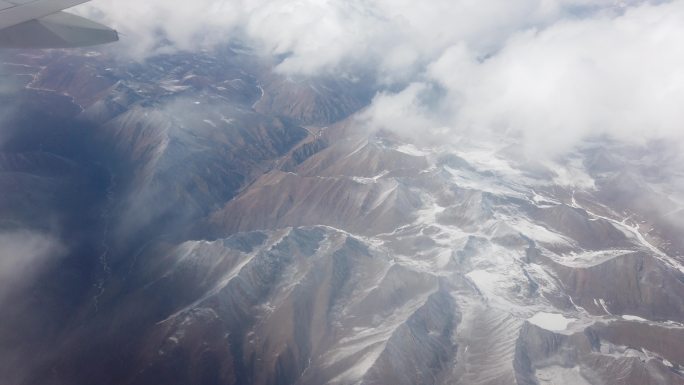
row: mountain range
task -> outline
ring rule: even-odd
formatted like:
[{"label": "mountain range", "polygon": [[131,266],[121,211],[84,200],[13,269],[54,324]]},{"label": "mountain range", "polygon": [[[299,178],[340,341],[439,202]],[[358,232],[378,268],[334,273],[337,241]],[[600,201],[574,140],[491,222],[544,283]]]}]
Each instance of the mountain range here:
[{"label": "mountain range", "polygon": [[0,326],[0,382],[19,385],[156,384],[200,385],[429,384],[480,385],[614,385],[684,384],[684,220],[684,175],[667,143],[636,145],[601,139],[585,143],[576,152],[553,160],[536,159],[510,138],[462,139],[428,147],[388,130],[367,130],[359,116],[376,92],[370,79],[294,78],[272,71],[275,64],[235,45],[213,53],[160,55],[144,63],[119,61],[102,52],[53,51],[4,54],[1,65],[4,133],[0,140],[0,249],[24,259],[35,255],[37,267],[23,268],[0,294],[4,312]]}]

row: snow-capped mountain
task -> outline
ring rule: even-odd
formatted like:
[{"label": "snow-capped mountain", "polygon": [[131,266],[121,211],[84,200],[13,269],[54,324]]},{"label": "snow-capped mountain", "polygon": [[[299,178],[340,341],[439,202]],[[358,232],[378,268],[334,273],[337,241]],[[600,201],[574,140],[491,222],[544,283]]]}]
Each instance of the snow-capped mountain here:
[{"label": "snow-capped mountain", "polygon": [[[605,140],[588,143],[572,155],[550,161],[529,157],[511,139],[455,140],[440,146],[425,146],[390,132],[365,130],[355,114],[369,103],[371,92],[358,84],[325,80],[302,83],[273,75],[256,57],[230,51],[219,57],[189,58],[181,54],[164,57],[143,68],[134,63],[107,66],[108,58],[96,55],[85,58],[59,53],[9,59],[4,71],[23,88],[22,109],[34,102],[49,109],[52,98],[70,107],[46,116],[18,114],[16,122],[37,128],[4,141],[0,161],[2,184],[3,229],[27,227],[57,234],[71,251],[40,275],[33,288],[36,303],[17,307],[17,299],[3,300],[12,311],[0,332],[2,349],[7,351],[20,324],[22,340],[2,369],[11,384],[460,384],[591,384],[684,384],[684,263],[682,173],[660,143],[639,147]],[[52,223],[9,214],[21,204],[56,212]],[[69,282],[75,295],[50,295],[53,288]],[[75,203],[62,206],[63,196],[79,196]],[[38,334],[46,322],[50,318],[53,328]],[[56,118],[59,126],[44,123]]]}]

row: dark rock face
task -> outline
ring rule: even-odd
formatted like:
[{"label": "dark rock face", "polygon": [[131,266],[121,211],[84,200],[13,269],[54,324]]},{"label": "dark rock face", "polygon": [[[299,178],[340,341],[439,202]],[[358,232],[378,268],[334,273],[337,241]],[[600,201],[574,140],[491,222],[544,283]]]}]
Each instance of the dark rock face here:
[{"label": "dark rock face", "polygon": [[[581,269],[569,268],[559,265],[555,267],[568,295],[574,298],[575,303],[596,314],[636,315],[655,320],[683,322],[684,317],[684,275],[679,271],[670,269],[652,256],[641,253],[635,253],[611,260],[596,266]],[[603,277],[620,276],[620,280],[608,280]],[[605,306],[597,302],[599,298],[604,300]]]},{"label": "dark rock face", "polygon": [[[482,147],[418,148],[388,132],[368,132],[358,126],[354,113],[367,106],[374,92],[366,83],[331,79],[296,81],[271,73],[271,63],[227,47],[212,54],[159,56],[146,63],[119,63],[102,54],[81,55],[64,51],[6,56],[2,74],[10,87],[2,96],[5,128],[0,139],[0,253],[0,263],[29,255],[42,264],[9,291],[0,283],[0,303],[6,312],[0,325],[0,382],[13,385],[148,384],[371,384],[542,385],[683,384],[684,282],[676,174],[653,149],[632,149],[605,142],[572,155],[580,160],[557,165],[521,164],[495,142]],[[52,248],[22,251],[10,239],[38,239]],[[559,177],[565,166],[592,183],[571,184]]]},{"label": "dark rock face", "polygon": [[625,234],[613,226],[609,221],[602,219],[598,219],[592,220],[586,211],[565,205],[559,205],[540,209],[535,207],[531,217],[548,224],[554,230],[571,238],[581,247],[585,249],[590,249],[599,250],[607,248],[618,248],[627,246],[629,242]]},{"label": "dark rock face", "polygon": [[290,226],[306,226],[322,224],[361,233],[377,233],[388,232],[394,229],[396,224],[406,224],[411,222],[413,210],[419,205],[419,198],[396,183],[367,184],[347,178],[329,178],[307,177],[276,171],[259,179],[250,189],[249,194],[244,194],[232,201],[212,219],[214,223],[228,233]]},{"label": "dark rock face", "polygon": [[264,114],[289,117],[306,125],[322,126],[329,125],[344,119],[365,107],[375,94],[366,87],[368,80],[358,80],[354,81],[331,79],[320,79],[316,81],[306,80],[297,80],[271,75],[264,79],[262,85],[263,95],[254,106],[255,110]]},{"label": "dark rock face", "polygon": [[[130,384],[147,384],[161,381],[168,384],[181,384],[196,383],[217,385],[222,384],[236,384],[235,369],[232,364],[233,360],[231,353],[230,344],[224,330],[224,325],[217,314],[210,310],[197,310],[186,315],[181,319],[176,320],[165,329],[155,332],[146,343],[150,350],[142,353],[140,358],[145,364]],[[182,333],[175,332],[182,328]]]},{"label": "dark rock face", "polygon": [[626,345],[616,345],[613,332],[617,329],[612,326],[601,325],[596,328],[589,328],[583,332],[570,335],[562,335],[547,331],[527,323],[521,332],[516,349],[516,367],[518,371],[517,384],[539,384],[538,372],[553,368],[554,381],[565,383],[610,383],[615,380],[627,384],[683,384],[684,380],[671,367],[672,363],[661,357],[657,356],[662,353],[647,350],[643,345],[634,344],[638,339],[625,338],[621,342],[632,341]]}]

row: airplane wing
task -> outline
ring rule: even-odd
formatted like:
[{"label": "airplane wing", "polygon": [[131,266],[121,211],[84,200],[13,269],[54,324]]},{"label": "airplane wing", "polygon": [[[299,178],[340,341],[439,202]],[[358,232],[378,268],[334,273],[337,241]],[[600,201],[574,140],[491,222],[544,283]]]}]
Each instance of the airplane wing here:
[{"label": "airplane wing", "polygon": [[90,20],[71,14],[62,12],[62,10],[84,3],[90,0],[0,0],[0,48],[64,48],[88,46],[118,41],[118,33],[114,30]]}]

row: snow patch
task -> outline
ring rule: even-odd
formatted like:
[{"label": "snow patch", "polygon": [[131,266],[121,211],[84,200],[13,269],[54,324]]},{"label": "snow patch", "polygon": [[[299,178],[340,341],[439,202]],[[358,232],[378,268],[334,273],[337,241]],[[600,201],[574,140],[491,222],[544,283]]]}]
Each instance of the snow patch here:
[{"label": "snow patch", "polygon": [[544,227],[534,223],[524,218],[519,218],[502,216],[498,216],[500,221],[505,224],[507,224],[514,229],[517,233],[522,234],[535,241],[549,244],[566,245],[570,243],[569,240],[562,235],[554,232]]},{"label": "snow patch", "polygon": [[487,297],[494,292],[497,286],[496,283],[500,277],[496,274],[494,274],[484,270],[475,270],[465,275],[477,286],[477,288]]},{"label": "snow patch", "polygon": [[385,345],[380,345],[364,354],[357,360],[356,364],[332,380],[331,383],[335,384],[339,383],[344,384],[352,383],[360,380],[371,369],[382,353]]},{"label": "snow patch", "polygon": [[608,309],[606,301],[603,299],[598,299],[598,303],[607,314],[612,315],[612,314]]},{"label": "snow patch", "polygon": [[374,184],[378,182],[378,180],[384,177],[390,173],[387,169],[379,174],[371,178],[363,177],[352,177],[352,181],[353,180],[358,183],[363,184]]},{"label": "snow patch", "polygon": [[591,385],[581,374],[579,367],[571,368],[565,368],[558,366],[553,366],[536,370],[536,375],[540,385],[565,385],[569,384],[576,385]]},{"label": "snow patch", "polygon": [[191,87],[169,84],[163,84],[159,86],[166,91],[168,91],[174,93],[185,91]]},{"label": "snow patch", "polygon": [[573,252],[562,256],[562,258],[557,258],[556,261],[565,266],[583,268],[597,266],[616,258],[618,258],[633,253],[633,250],[621,250],[618,249],[614,250],[603,250],[593,251]]},{"label": "snow patch", "polygon": [[409,155],[416,157],[420,157],[428,155],[427,153],[419,149],[413,145],[411,144],[405,144],[395,148],[396,151]]},{"label": "snow patch", "polygon": [[546,330],[558,332],[567,330],[568,326],[576,320],[569,318],[567,318],[561,314],[539,312],[527,321],[530,323]]}]

